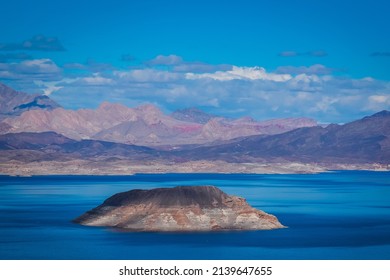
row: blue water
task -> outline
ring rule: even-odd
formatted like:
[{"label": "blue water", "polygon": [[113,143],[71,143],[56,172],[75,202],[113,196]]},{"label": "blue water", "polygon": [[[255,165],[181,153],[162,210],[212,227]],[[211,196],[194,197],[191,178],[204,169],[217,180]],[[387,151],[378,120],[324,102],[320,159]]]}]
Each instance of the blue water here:
[{"label": "blue water", "polygon": [[[38,176],[27,178],[0,176],[0,259],[219,259],[390,259],[390,172],[345,171],[310,175],[179,174],[120,176]],[[109,228],[87,227],[73,224],[71,220],[99,204],[108,197],[118,192],[136,188],[171,187],[179,185],[200,185],[198,184],[216,185],[227,193],[245,197],[251,205],[277,216],[282,223],[289,227],[285,229],[266,231],[195,233],[143,233],[119,232]]]}]

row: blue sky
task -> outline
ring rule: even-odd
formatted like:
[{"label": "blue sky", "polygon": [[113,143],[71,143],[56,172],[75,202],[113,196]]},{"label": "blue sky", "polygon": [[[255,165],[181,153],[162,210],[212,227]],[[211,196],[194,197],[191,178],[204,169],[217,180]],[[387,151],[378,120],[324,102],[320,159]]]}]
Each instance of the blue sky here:
[{"label": "blue sky", "polygon": [[168,1],[16,1],[1,1],[0,34],[0,81],[17,89],[33,93],[45,93],[67,108],[96,108],[102,101],[118,102],[131,106],[147,103],[157,104],[164,112],[194,105],[212,113],[236,117],[248,115],[258,119],[304,116],[311,117],[323,122],[343,122],[355,119],[390,107],[390,20],[388,16],[390,5],[387,1],[260,1]]}]

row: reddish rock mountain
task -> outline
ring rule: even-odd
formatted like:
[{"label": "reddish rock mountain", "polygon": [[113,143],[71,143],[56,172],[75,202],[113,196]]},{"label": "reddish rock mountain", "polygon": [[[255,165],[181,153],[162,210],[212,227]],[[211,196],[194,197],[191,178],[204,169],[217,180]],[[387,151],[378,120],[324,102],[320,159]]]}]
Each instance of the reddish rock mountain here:
[{"label": "reddish rock mountain", "polygon": [[192,122],[181,121],[166,115],[153,105],[146,105],[135,108],[131,108],[118,104],[103,103],[98,109],[66,110],[62,108],[58,108],[51,111],[43,110],[35,110],[27,111],[16,117],[4,119],[0,126],[0,134],[24,132],[40,132],[53,131],[75,140],[86,139],[91,139],[147,146],[201,144],[216,141],[227,140],[244,136],[281,133],[297,128],[317,125],[315,121],[308,119],[285,119],[260,122],[245,118],[234,120],[229,120],[222,118],[213,118],[204,124]]},{"label": "reddish rock mountain", "polygon": [[144,105],[133,109],[119,104],[103,103],[96,109],[67,110],[62,108],[48,97],[40,95],[31,95],[16,91],[0,83],[0,134],[28,132],[44,132],[53,131],[75,140],[88,139],[147,146],[169,146],[207,143],[228,140],[244,136],[280,133],[301,127],[315,126],[316,122],[310,119],[285,119],[257,122],[250,118],[244,118],[233,120],[215,116],[194,108],[179,110],[170,115],[166,115],[153,105]]},{"label": "reddish rock mountain", "polygon": [[214,186],[182,186],[173,188],[160,188],[149,190],[133,190],[115,195],[109,198],[101,205],[75,219],[76,223],[89,226],[103,226],[121,228],[134,231],[204,231],[227,230],[253,230],[276,229],[284,227],[276,217],[251,207],[243,198],[228,195]]}]

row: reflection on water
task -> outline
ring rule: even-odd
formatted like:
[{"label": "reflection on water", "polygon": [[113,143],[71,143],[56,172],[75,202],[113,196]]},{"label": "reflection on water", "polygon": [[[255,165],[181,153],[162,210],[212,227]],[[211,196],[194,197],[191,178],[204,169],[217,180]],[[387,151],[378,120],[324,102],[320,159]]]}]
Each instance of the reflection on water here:
[{"label": "reflection on water", "polygon": [[[43,176],[24,178],[0,176],[0,259],[390,259],[390,173],[361,172],[338,172],[310,175],[178,174],[122,176]],[[263,231],[196,233],[134,233],[105,228],[86,227],[71,223],[71,220],[99,204],[105,199],[115,193],[132,189],[146,189],[156,187],[171,187],[179,185],[203,185],[217,185],[227,193],[245,197],[251,205],[277,216],[287,229]]]}]

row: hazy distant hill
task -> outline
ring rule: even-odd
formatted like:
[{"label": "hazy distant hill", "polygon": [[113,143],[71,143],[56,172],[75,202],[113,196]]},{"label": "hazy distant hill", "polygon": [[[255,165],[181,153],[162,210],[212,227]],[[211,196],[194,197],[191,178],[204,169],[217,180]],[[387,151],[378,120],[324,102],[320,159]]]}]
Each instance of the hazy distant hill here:
[{"label": "hazy distant hill", "polygon": [[128,160],[140,160],[145,161],[159,158],[160,152],[150,148],[138,146],[94,140],[84,140],[78,141],[70,139],[54,132],[45,132],[41,133],[21,133],[0,135],[0,151],[4,151],[2,159],[25,161],[25,162],[47,160],[59,161],[75,159],[85,159],[89,160],[100,157],[107,158],[113,157],[119,159],[124,158]]},{"label": "hazy distant hill", "polygon": [[330,162],[334,163],[369,162],[379,162],[390,163],[390,111],[382,111],[371,116],[352,122],[342,125],[330,125],[324,128],[319,126],[302,128],[296,129],[282,134],[267,136],[250,136],[232,143],[207,147],[199,147],[194,149],[181,151],[177,152],[179,156],[189,158],[214,160],[218,159],[222,160],[238,162],[256,161],[260,159],[269,160],[282,160],[305,162]]},{"label": "hazy distant hill", "polygon": [[[26,161],[34,160],[34,156],[40,160],[49,156],[50,160],[75,159],[88,159],[100,157],[106,158],[113,157],[120,159],[131,159],[148,164],[152,161],[171,162],[181,162],[201,160],[212,161],[219,160],[223,162],[237,163],[254,162],[291,162],[314,163],[390,163],[390,112],[384,111],[344,125],[331,125],[325,128],[320,126],[307,128],[300,128],[282,134],[244,137],[228,141],[223,144],[218,143],[196,146],[188,146],[170,151],[160,151],[150,148],[96,140],[73,140],[53,132],[39,133],[23,133],[0,135],[0,150],[7,151],[7,159],[17,159],[23,161],[26,155]],[[2,160],[6,160],[4,154]]]}]

